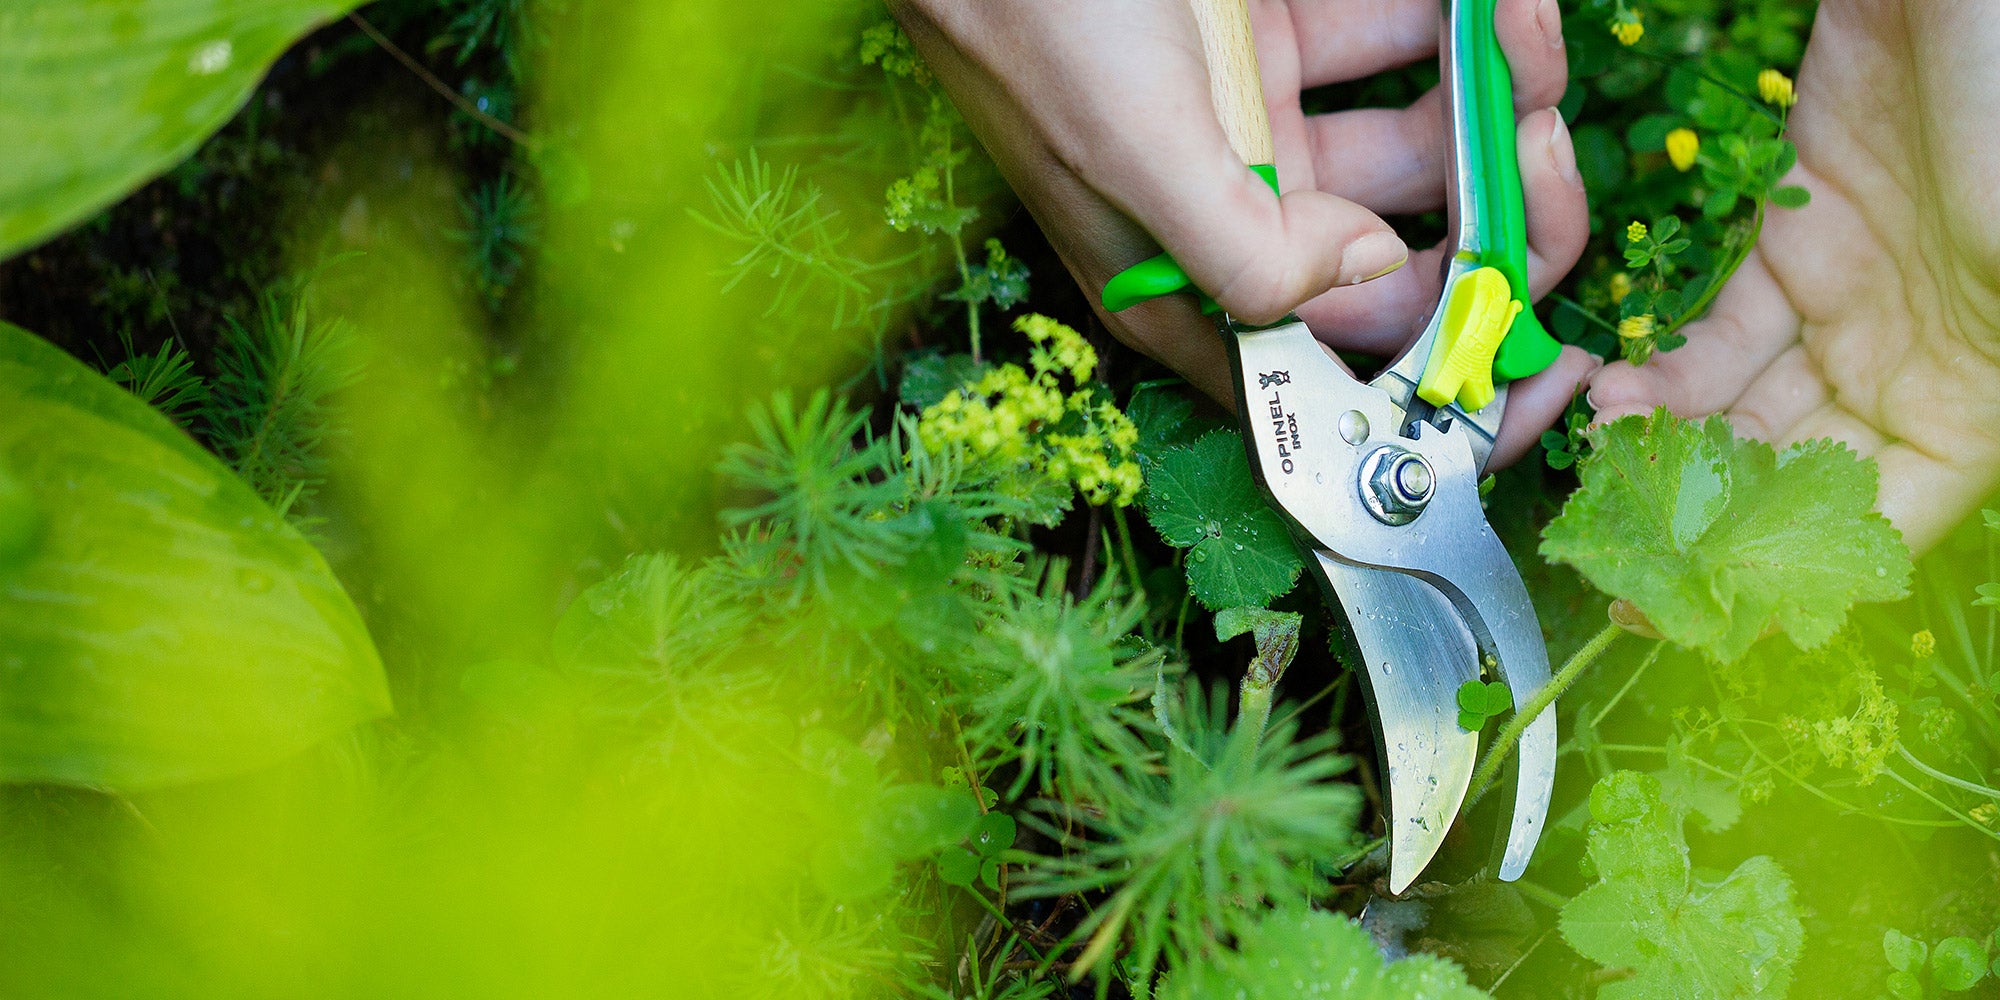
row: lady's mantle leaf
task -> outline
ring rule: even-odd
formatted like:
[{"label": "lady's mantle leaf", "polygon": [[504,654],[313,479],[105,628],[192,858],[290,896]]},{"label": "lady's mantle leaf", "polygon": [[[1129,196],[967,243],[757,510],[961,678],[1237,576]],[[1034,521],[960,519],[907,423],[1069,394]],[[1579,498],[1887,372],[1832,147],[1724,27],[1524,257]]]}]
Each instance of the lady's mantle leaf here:
[{"label": "lady's mantle leaf", "polygon": [[0,782],[55,782],[128,790],[212,777],[263,766],[391,708],[381,664],[354,606],[317,552],[242,481],[150,406],[39,339],[0,322]]},{"label": "lady's mantle leaf", "polygon": [[1599,782],[1590,795],[1589,858],[1601,879],[1562,907],[1559,930],[1577,953],[1606,967],[1632,969],[1632,977],[1603,986],[1600,1000],[1701,1000],[1785,995],[1804,938],[1788,876],[1770,857],[1750,857],[1717,884],[1693,881],[1680,813],[1663,802],[1660,783],[1650,775],[1619,771]]},{"label": "lady's mantle leaf", "polygon": [[1378,1000],[1477,1000],[1488,995],[1469,985],[1463,971],[1446,959],[1420,953],[1394,962],[1385,962],[1366,931],[1344,915],[1291,907],[1268,914],[1238,934],[1237,951],[1220,953],[1211,960],[1181,966],[1160,985],[1159,1000],[1192,1000],[1215,997],[1238,997],[1247,1000],[1290,1000],[1301,997],[1366,997]]},{"label": "lady's mantle leaf", "polygon": [[1291,588],[1303,567],[1288,530],[1260,493],[1251,475],[1240,438],[1232,431],[1214,431],[1187,445],[1166,449],[1147,476],[1145,507],[1149,521],[1169,544],[1188,550],[1185,566],[1191,591],[1207,608],[1262,607]]},{"label": "lady's mantle leaf", "polygon": [[1875,466],[1831,440],[1809,441],[1778,452],[1762,442],[1736,439],[1720,416],[1697,425],[1662,412],[1623,418],[1592,433],[1595,452],[1581,467],[1582,485],[1545,533],[1542,554],[1575,567],[1598,589],[1634,604],[1666,638],[1725,662],[1737,659],[1774,623],[1801,648],[1814,647],[1836,633],[1854,602],[1893,600],[1906,594],[1913,567],[1898,532],[1872,508],[1877,486]]}]

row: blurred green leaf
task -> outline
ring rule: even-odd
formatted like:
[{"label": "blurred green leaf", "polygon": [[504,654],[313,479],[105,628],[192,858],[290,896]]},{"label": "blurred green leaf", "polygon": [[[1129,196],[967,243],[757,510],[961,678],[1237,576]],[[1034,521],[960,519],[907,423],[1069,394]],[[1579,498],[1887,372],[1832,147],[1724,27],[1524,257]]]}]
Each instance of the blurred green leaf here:
[{"label": "blurred green leaf", "polygon": [[1891,968],[1898,971],[1913,971],[1922,969],[1927,957],[1927,946],[1921,941],[1904,934],[1891,927],[1884,932],[1883,943],[1884,956]]},{"label": "blurred green leaf", "polygon": [[1632,977],[1607,984],[1597,993],[1601,1000],[1714,1000],[1785,995],[1804,938],[1789,877],[1772,859],[1758,855],[1743,862],[1719,882],[1706,883],[1693,878],[1680,813],[1663,802],[1659,782],[1648,775],[1618,771],[1599,782],[1590,796],[1589,858],[1601,879],[1563,905],[1558,925],[1564,938],[1577,953],[1605,967],[1633,969]]},{"label": "blurred green leaf", "polygon": [[1979,942],[1968,937],[1954,936],[1939,942],[1933,952],[1931,962],[1933,982],[1941,989],[1947,991],[1968,991],[1985,977],[1988,956]]},{"label": "blurred green leaf", "polygon": [[0,12],[0,132],[20,139],[0,161],[0,258],[7,257],[88,216],[181,160],[237,111],[272,61],[306,31],[358,5],[355,0],[12,0]]},{"label": "blurred green leaf", "polygon": [[380,661],[358,613],[316,550],[230,471],[156,411],[67,355],[20,329],[0,323],[0,536],[0,762],[0,781],[67,783],[130,790],[210,778],[266,765],[391,709]]},{"label": "blurred green leaf", "polygon": [[1489,995],[1468,984],[1464,971],[1445,958],[1419,953],[1391,962],[1385,960],[1366,930],[1344,915],[1300,908],[1270,911],[1238,936],[1236,949],[1178,968],[1163,981],[1157,995],[1162,1000],[1199,1000],[1233,996],[1246,1000],[1289,1000],[1300,997],[1366,997],[1372,1000],[1475,1000]]}]

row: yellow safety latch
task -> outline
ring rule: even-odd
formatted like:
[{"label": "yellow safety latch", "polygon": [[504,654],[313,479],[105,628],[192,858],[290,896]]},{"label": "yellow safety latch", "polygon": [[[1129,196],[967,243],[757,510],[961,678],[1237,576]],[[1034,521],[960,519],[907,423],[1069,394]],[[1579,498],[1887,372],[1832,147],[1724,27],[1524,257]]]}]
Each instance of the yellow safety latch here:
[{"label": "yellow safety latch", "polygon": [[1474,412],[1491,403],[1495,396],[1492,374],[1495,354],[1523,306],[1513,298],[1508,280],[1499,269],[1488,266],[1469,271],[1455,281],[1444,306],[1445,310],[1417,394],[1432,405],[1444,406],[1455,400],[1464,411]]}]

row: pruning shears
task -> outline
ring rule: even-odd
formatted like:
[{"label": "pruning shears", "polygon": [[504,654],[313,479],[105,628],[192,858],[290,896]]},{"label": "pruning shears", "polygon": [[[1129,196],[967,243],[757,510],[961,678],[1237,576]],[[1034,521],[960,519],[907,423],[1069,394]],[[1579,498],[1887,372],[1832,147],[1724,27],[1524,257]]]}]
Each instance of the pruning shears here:
[{"label": "pruning shears", "polygon": [[[1547,368],[1559,349],[1529,308],[1524,210],[1516,150],[1511,74],[1494,30],[1495,0],[1444,0],[1440,61],[1449,117],[1449,231],[1452,236],[1440,302],[1419,338],[1380,374],[1363,382],[1334,360],[1296,316],[1259,328],[1219,315],[1232,366],[1239,418],[1252,472],[1305,551],[1307,566],[1343,611],[1365,664],[1368,696],[1388,786],[1390,890],[1400,894],[1436,855],[1468,792],[1480,738],[1461,724],[1457,695],[1462,686],[1496,673],[1506,684],[1516,713],[1523,713],[1550,677],[1545,641],[1521,576],[1485,517],[1478,487],[1505,409],[1508,382]],[[1217,114],[1236,151],[1277,191],[1274,157],[1244,0],[1191,0],[1201,27]],[[1545,824],[1558,750],[1554,706],[1547,703],[1520,734],[1515,802],[1497,875],[1511,881],[1522,875]],[[1118,275],[1104,288],[1104,304],[1113,312],[1159,295],[1196,290],[1169,256],[1161,255]]]}]

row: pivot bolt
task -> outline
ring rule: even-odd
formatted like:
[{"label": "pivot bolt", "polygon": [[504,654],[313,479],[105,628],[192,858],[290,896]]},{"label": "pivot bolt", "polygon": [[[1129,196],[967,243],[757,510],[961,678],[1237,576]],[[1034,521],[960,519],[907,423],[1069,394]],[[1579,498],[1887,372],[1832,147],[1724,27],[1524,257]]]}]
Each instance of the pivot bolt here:
[{"label": "pivot bolt", "polygon": [[1370,513],[1381,523],[1398,526],[1410,523],[1422,512],[1434,494],[1436,483],[1433,469],[1421,455],[1394,445],[1386,445],[1365,456],[1359,471],[1360,496]]}]

